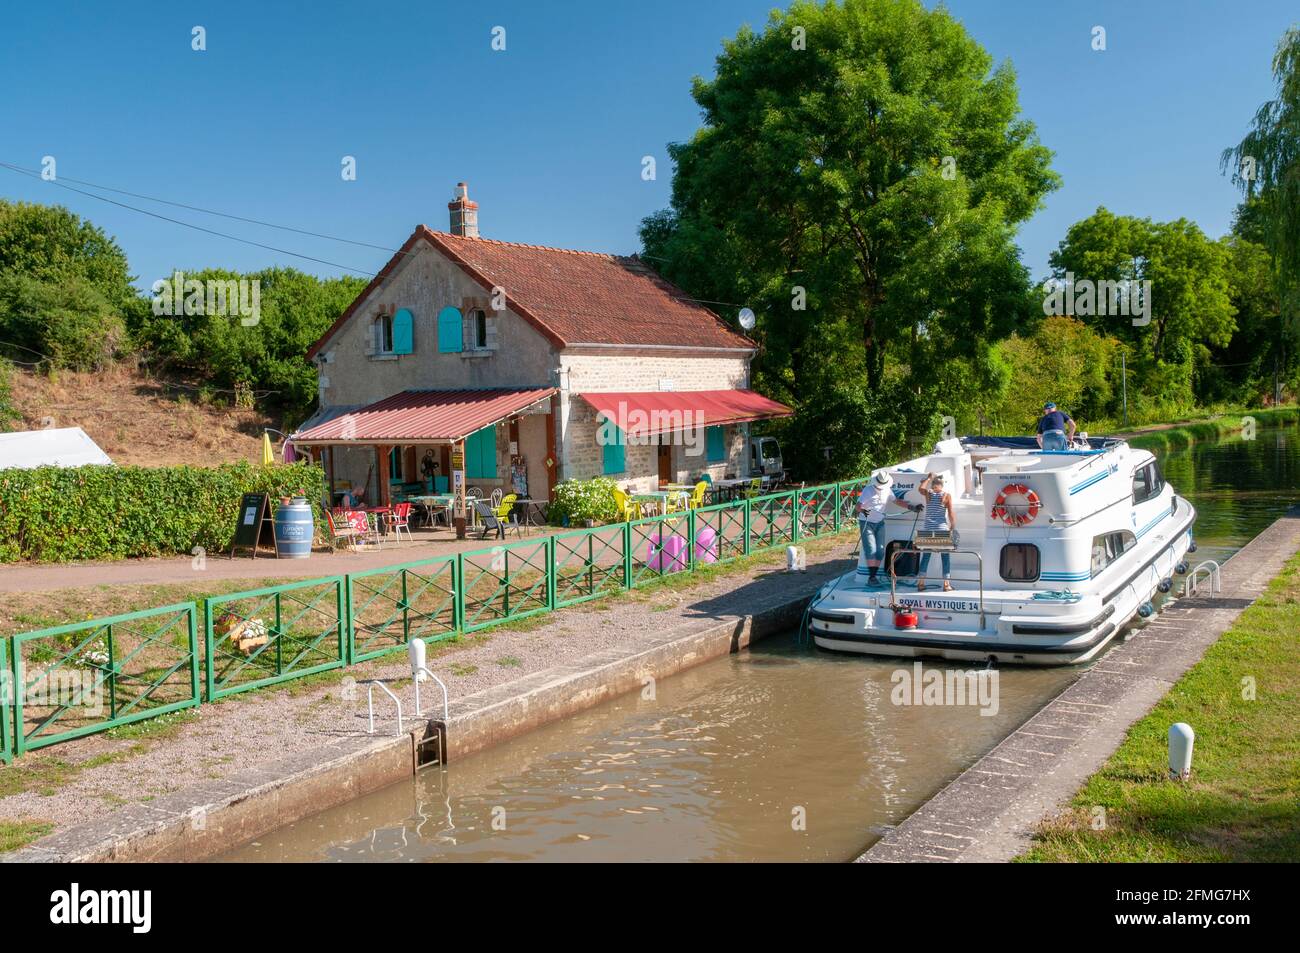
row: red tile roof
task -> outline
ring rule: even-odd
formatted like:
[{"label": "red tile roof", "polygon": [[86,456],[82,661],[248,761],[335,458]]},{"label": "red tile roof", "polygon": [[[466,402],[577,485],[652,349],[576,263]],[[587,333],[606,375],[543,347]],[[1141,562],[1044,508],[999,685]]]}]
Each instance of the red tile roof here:
[{"label": "red tile roof", "polygon": [[645,436],[679,431],[683,429],[736,423],[793,415],[792,409],[752,391],[736,390],[625,392],[584,392],[579,395],[596,410],[599,416],[604,416],[630,436]]},{"label": "red tile roof", "polygon": [[293,435],[294,444],[391,442],[401,443],[458,441],[485,427],[499,422],[556,393],[555,387],[531,389],[453,390],[410,390],[402,392],[352,412],[341,415]]},{"label": "red tile roof", "polygon": [[519,314],[558,347],[584,344],[739,349],[755,349],[754,342],[728,327],[718,316],[660,277],[638,259],[459,236],[434,231],[421,224],[354,303],[307,352],[313,357],[347,320],[365,296],[378,286],[419,241],[426,241],[459,266],[487,291],[499,286],[505,289],[509,308]]}]

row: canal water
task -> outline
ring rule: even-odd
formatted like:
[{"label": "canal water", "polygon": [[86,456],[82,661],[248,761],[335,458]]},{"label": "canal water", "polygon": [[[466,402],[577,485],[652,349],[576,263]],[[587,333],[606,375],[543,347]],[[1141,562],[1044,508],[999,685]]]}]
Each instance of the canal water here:
[{"label": "canal water", "polygon": [[[793,634],[659,682],[652,698],[629,695],[454,764],[287,826],[221,858],[239,861],[676,861],[847,860],[857,855],[1072,682],[1081,669],[1005,668],[998,672],[997,705],[894,705],[900,661],[837,656],[795,646]],[[1300,467],[1296,429],[1279,429],[1161,454],[1167,478],[1199,508],[1196,559],[1224,559],[1278,517],[1296,498]]]}]

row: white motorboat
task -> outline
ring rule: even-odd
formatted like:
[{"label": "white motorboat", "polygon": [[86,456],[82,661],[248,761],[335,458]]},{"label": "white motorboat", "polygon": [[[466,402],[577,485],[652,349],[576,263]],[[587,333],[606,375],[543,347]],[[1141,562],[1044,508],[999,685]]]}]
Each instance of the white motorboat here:
[{"label": "white motorboat", "polygon": [[[878,655],[1049,665],[1081,663],[1095,658],[1134,616],[1150,616],[1154,594],[1170,589],[1174,575],[1187,572],[1187,554],[1195,550],[1192,532],[1196,510],[1166,483],[1154,455],[1115,439],[1080,439],[1068,450],[1042,451],[1032,438],[970,437],[939,442],[933,453],[889,467],[894,497],[908,506],[924,502],[917,488],[928,474],[941,474],[952,498],[957,534],[923,534],[920,514],[890,506],[887,517],[885,565],[872,585],[865,555],[860,553],[857,569],[822,587],[809,609],[808,626],[816,645],[824,649]],[[952,591],[944,591],[939,555],[946,550],[952,565]],[[916,586],[917,565],[923,552],[932,552],[923,590]]]}]

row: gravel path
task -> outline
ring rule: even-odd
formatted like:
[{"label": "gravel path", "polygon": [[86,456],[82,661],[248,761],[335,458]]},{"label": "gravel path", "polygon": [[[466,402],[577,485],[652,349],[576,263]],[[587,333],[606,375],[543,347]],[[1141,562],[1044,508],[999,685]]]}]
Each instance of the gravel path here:
[{"label": "gravel path", "polygon": [[[0,821],[47,822],[59,829],[211,779],[219,779],[290,754],[306,751],[333,737],[366,733],[366,691],[355,682],[368,677],[388,680],[408,711],[413,711],[413,694],[404,655],[397,656],[285,685],[282,689],[249,693],[196,709],[38,751],[0,768],[0,792],[22,787],[26,790],[0,798]],[[578,606],[466,637],[456,644],[430,648],[430,666],[448,685],[453,701],[633,639],[634,635],[745,615],[759,593],[811,593],[822,581],[847,570],[855,537],[849,535],[807,543],[809,572],[792,577],[783,571],[784,552],[778,550],[732,572],[682,588],[663,586]],[[377,700],[377,731],[395,731],[391,702]],[[426,713],[435,707],[438,689],[422,690]]]}]

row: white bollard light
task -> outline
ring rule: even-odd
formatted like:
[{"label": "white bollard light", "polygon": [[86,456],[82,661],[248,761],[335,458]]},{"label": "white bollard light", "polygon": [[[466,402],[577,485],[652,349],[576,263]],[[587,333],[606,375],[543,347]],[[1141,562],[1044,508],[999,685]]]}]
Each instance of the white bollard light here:
[{"label": "white bollard light", "polygon": [[418,681],[424,681],[427,677],[423,670],[425,666],[427,649],[425,644],[420,638],[414,638],[408,644],[408,652],[414,679]]},{"label": "white bollard light", "polygon": [[1170,779],[1185,781],[1190,780],[1195,736],[1192,727],[1185,723],[1176,723],[1168,730]]}]

